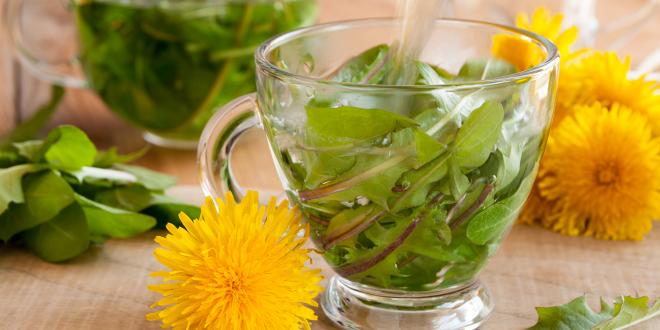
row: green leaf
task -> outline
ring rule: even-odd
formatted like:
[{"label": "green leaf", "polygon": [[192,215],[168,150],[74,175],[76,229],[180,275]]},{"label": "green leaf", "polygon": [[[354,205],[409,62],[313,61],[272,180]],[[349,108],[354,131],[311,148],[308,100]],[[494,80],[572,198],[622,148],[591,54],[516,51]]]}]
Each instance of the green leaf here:
[{"label": "green leaf", "polygon": [[418,124],[415,121],[407,117],[388,111],[377,109],[365,109],[345,106],[337,108],[327,108],[309,107],[306,109],[307,115],[307,132],[314,146],[334,146],[352,144],[358,141],[363,141],[375,138],[382,137],[388,133],[398,129],[415,126]]},{"label": "green leaf", "polygon": [[392,206],[392,212],[398,212],[405,209],[418,206],[423,204],[432,186],[447,175],[447,163],[448,155],[438,157],[417,170],[414,170],[404,173],[398,182],[396,187],[403,187],[404,191],[395,195],[394,199],[391,204]]},{"label": "green leaf", "polygon": [[140,185],[131,185],[127,186],[120,186],[101,190],[95,193],[93,199],[97,202],[104,204],[111,207],[124,209],[129,211],[138,212],[151,205],[152,201],[151,192],[146,188]]},{"label": "green leaf", "polygon": [[378,213],[380,209],[375,204],[370,204],[365,206],[361,206],[355,209],[345,209],[333,217],[330,221],[325,234],[326,238],[338,237],[348,232],[369,220],[373,218],[374,215]]},{"label": "green leaf", "polygon": [[[424,83],[428,85],[441,85],[447,83],[447,78],[439,75],[437,69],[428,64],[422,62],[418,62],[417,67]],[[432,92],[438,101],[438,109],[441,113],[445,114],[456,106],[460,100],[459,96],[454,93],[439,89]]]},{"label": "green leaf", "polygon": [[473,243],[482,245],[493,239],[500,237],[501,235],[515,219],[529,192],[529,186],[506,199],[502,200],[484,209],[475,215],[470,221],[467,228],[467,236]]},{"label": "green leaf", "polygon": [[624,296],[616,299],[612,307],[601,298],[601,308],[600,312],[596,313],[587,305],[585,297],[581,296],[564,305],[551,307],[537,307],[536,309],[538,316],[537,324],[528,329],[533,330],[616,330],[625,329],[638,324],[649,319],[660,315],[660,300],[656,300],[654,304],[649,306],[649,297],[638,297]]},{"label": "green leaf", "polygon": [[43,140],[27,140],[29,141],[19,142],[13,143],[14,148],[16,148],[19,154],[24,157],[31,162],[38,162],[41,156],[41,152],[43,145]]},{"label": "green leaf", "polygon": [[23,203],[25,200],[22,185],[22,179],[25,174],[34,172],[44,169],[41,166],[32,164],[23,164],[21,165],[16,165],[8,168],[0,169],[0,214],[4,212],[8,208],[10,203]]},{"label": "green leaf", "polygon": [[462,172],[458,166],[452,163],[451,162],[449,169],[449,178],[448,176],[449,191],[457,201],[464,192],[468,189],[470,185],[470,181],[466,175],[462,173]]},{"label": "green leaf", "polygon": [[50,219],[39,219],[33,216],[25,204],[12,204],[5,212],[0,215],[0,240],[6,242],[7,242],[15,235],[23,231],[34,227]]},{"label": "green leaf", "polygon": [[457,165],[467,168],[472,168],[480,166],[485,163],[495,144],[499,136],[504,115],[504,111],[500,103],[491,101],[487,101],[480,107],[473,111],[458,132],[454,142],[453,151],[454,155],[453,160]]},{"label": "green leaf", "polygon": [[198,219],[200,215],[200,208],[195,206],[179,202],[161,202],[159,201],[152,205],[141,211],[141,213],[149,215],[157,219],[156,228],[164,229],[167,223],[171,223],[177,226],[181,225],[179,218],[179,214],[183,212],[192,219]]},{"label": "green leaf", "polygon": [[491,59],[469,60],[461,67],[457,76],[457,79],[462,80],[480,80],[493,78],[512,74],[517,72],[516,68],[511,64],[505,61],[489,58]]},{"label": "green leaf", "polygon": [[660,316],[660,300],[656,300],[652,306],[649,306],[649,297],[638,297],[624,296],[618,298],[615,302],[612,311],[613,318],[602,322],[593,327],[593,330],[617,330],[631,327],[654,317]]},{"label": "green leaf", "polygon": [[91,166],[94,162],[96,154],[96,148],[84,132],[74,126],[67,125],[63,125],[52,130],[48,135],[42,148],[43,158],[50,164],[59,169],[70,170],[77,170],[84,166]]},{"label": "green leaf", "polygon": [[72,203],[51,220],[40,225],[25,232],[22,236],[28,248],[44,260],[51,262],[59,262],[67,260],[77,256],[88,249],[90,237],[87,224],[83,210],[77,203]]},{"label": "green leaf", "polygon": [[437,208],[423,219],[410,237],[410,244],[404,247],[408,250],[433,259],[446,260],[448,252],[445,249],[451,242],[452,235],[450,227],[446,224],[446,211],[442,208]]},{"label": "green leaf", "polygon": [[333,78],[333,80],[343,82],[375,84],[382,80],[385,72],[384,69],[388,59],[389,47],[388,45],[378,45],[361,53],[357,56],[349,60],[344,64]]},{"label": "green leaf", "polygon": [[128,172],[110,168],[89,167],[85,166],[78,170],[74,171],[67,171],[67,173],[75,178],[80,183],[105,187],[111,187],[115,185],[124,185],[138,182],[138,178],[133,174]]},{"label": "green leaf", "polygon": [[[353,181],[357,182],[348,189],[335,193],[321,200],[325,201],[333,200],[338,201],[353,201],[357,198],[362,197],[377,204],[385,209],[389,208],[389,199],[394,196],[393,188],[403,173],[413,168],[423,166],[447,148],[416,128],[406,128],[391,134],[392,143],[386,148],[382,148],[384,156],[380,155],[376,156],[366,155],[356,157],[356,163],[347,174],[346,181]],[[405,156],[407,154],[415,155],[414,159]],[[420,176],[415,179],[427,179]],[[381,149],[373,146],[373,150]]]},{"label": "green leaf", "polygon": [[596,313],[587,305],[585,297],[583,296],[575,299],[565,305],[553,307],[537,307],[536,310],[539,318],[536,324],[529,329],[533,330],[584,330],[591,329],[596,324],[610,318],[606,313]]},{"label": "green leaf", "polygon": [[14,166],[26,163],[26,159],[20,155],[16,149],[11,147],[7,148],[0,148],[0,169]]},{"label": "green leaf", "polygon": [[156,194],[139,185],[132,185],[102,190],[95,194],[94,200],[107,206],[140,213],[151,216],[157,220],[157,228],[163,228],[169,222],[180,225],[178,216],[180,212],[184,212],[190,217],[194,219],[199,217],[200,211],[199,207],[187,204],[162,194]]},{"label": "green leaf", "polygon": [[127,163],[135,160],[144,156],[149,149],[149,147],[146,147],[134,152],[122,155],[118,154],[116,146],[104,151],[98,151],[96,155],[94,163],[94,167],[107,168],[117,163]]},{"label": "green leaf", "polygon": [[7,145],[13,142],[20,142],[34,138],[41,128],[43,128],[56,110],[64,95],[64,88],[58,85],[51,85],[51,99],[45,104],[38,108],[33,116],[15,128],[7,137],[0,140],[0,145]]},{"label": "green leaf", "polygon": [[148,189],[153,190],[164,190],[173,186],[176,184],[176,178],[165,174],[160,173],[147,169],[143,167],[127,165],[123,164],[115,164],[115,168],[129,173],[135,176],[141,184]]},{"label": "green leaf", "polygon": [[432,160],[438,156],[444,151],[446,150],[447,146],[438,142],[438,141],[428,135],[424,132],[418,129],[414,129],[415,139],[415,151],[417,159],[416,169]]},{"label": "green leaf", "polygon": [[345,155],[339,152],[326,151],[322,152],[312,151],[302,151],[305,177],[304,178],[304,184],[306,188],[314,188],[323,183],[339,177],[351,169],[356,165],[356,155]]},{"label": "green leaf", "polygon": [[76,199],[83,208],[89,229],[89,234],[96,238],[128,238],[147,231],[156,225],[156,221],[153,217],[146,215],[108,206],[89,199],[81,195],[76,195]]},{"label": "green leaf", "polygon": [[74,194],[73,190],[64,179],[59,176],[52,171],[45,171],[43,172],[27,175],[23,180],[25,203],[33,216],[38,219],[49,219],[57,215],[62,210],[74,201]]},{"label": "green leaf", "polygon": [[500,165],[496,174],[498,187],[506,187],[514,180],[520,171],[523,148],[523,144],[509,144],[505,150],[500,149],[500,150],[496,155],[499,161]]},{"label": "green leaf", "polygon": [[[403,160],[397,161],[395,158],[394,164],[382,163],[389,166],[378,171],[372,176],[365,179],[354,185],[351,185],[349,189],[344,190],[319,199],[321,201],[345,201],[352,202],[362,197],[367,199],[363,203],[372,202],[386,209],[389,208],[388,203],[388,199],[393,195],[392,188],[399,179],[403,173],[409,170],[409,166],[406,165]],[[359,165],[366,165],[364,162]],[[365,171],[364,173],[370,173]]]},{"label": "green leaf", "polygon": [[65,181],[51,171],[46,171],[40,173],[28,175],[22,180],[24,189],[25,200],[20,204],[12,204],[0,217],[0,240],[7,241],[20,232],[34,227],[49,220],[55,216],[73,201],[73,190],[68,186]]},{"label": "green leaf", "polygon": [[509,223],[509,220],[512,210],[505,206],[500,204],[494,204],[475,215],[469,223],[467,233],[467,237],[476,244],[484,244],[488,241],[498,236]]}]

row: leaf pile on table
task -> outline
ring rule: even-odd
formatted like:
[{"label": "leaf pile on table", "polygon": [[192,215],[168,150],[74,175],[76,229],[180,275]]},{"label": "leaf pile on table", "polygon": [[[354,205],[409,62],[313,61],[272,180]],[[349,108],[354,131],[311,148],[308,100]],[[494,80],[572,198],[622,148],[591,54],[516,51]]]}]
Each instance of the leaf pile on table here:
[{"label": "leaf pile on table", "polygon": [[101,243],[110,238],[127,238],[164,225],[170,221],[178,221],[177,213],[183,211],[194,217],[200,213],[198,208],[183,203],[165,195],[164,191],[175,184],[174,178],[145,168],[123,164],[141,156],[143,152],[120,156],[115,148],[100,152],[83,131],[73,126],[64,125],[53,129],[44,140],[33,140],[9,143],[0,149],[0,241],[15,243],[26,247],[42,259],[52,262],[61,262],[77,256],[87,250],[91,243]]}]

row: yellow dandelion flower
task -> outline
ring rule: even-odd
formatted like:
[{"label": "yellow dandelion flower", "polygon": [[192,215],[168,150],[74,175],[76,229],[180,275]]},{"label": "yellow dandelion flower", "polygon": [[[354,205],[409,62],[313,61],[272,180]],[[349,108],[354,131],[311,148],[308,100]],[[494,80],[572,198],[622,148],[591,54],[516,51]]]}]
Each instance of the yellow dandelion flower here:
[{"label": "yellow dandelion flower", "polygon": [[170,270],[152,273],[152,276],[163,278],[163,282],[148,288],[165,296],[151,307],[164,306],[163,309],[147,315],[147,320],[161,320],[163,326],[178,329],[310,329],[309,321],[317,318],[310,306],[318,306],[314,299],[322,289],[319,284],[321,277],[319,270],[311,270],[305,267],[309,251],[301,248],[308,237],[297,237],[300,231],[308,232],[307,226],[301,224],[301,216],[296,209],[290,210],[286,201],[278,205],[273,198],[265,209],[258,204],[258,195],[251,191],[240,203],[236,203],[231,194],[227,194],[225,202],[217,198],[218,209],[209,197],[206,201],[199,220],[192,220],[184,214],[179,215],[184,227],[166,226],[169,233],[166,237],[157,237],[156,242],[162,246],[154,252],[156,258]]},{"label": "yellow dandelion flower", "polygon": [[641,239],[651,228],[653,219],[660,214],[660,139],[653,138],[646,118],[624,107],[614,104],[607,108],[597,103],[591,106],[582,106],[571,116],[564,119],[554,130],[549,140],[544,159],[544,172],[539,183],[540,194],[553,203],[552,213],[545,220],[545,225],[551,229],[567,235],[587,235],[602,239]]},{"label": "yellow dandelion flower", "polygon": [[518,223],[531,224],[542,222],[547,219],[551,209],[551,203],[541,195],[537,185],[541,178],[537,178],[535,182],[528,198],[518,217]]},{"label": "yellow dandelion flower", "polygon": [[[575,43],[577,36],[577,27],[572,27],[562,31],[561,26],[563,19],[563,15],[559,14],[553,16],[545,7],[540,7],[533,13],[531,21],[527,15],[523,13],[518,14],[516,21],[516,26],[536,33],[552,41],[557,47],[563,62],[574,54],[570,51],[571,46]],[[527,39],[517,36],[503,34],[494,36],[492,52],[495,57],[505,60],[513,64],[519,70],[525,70],[540,63],[545,56],[540,48]]]},{"label": "yellow dandelion flower", "polygon": [[648,118],[655,136],[660,136],[660,86],[656,81],[646,80],[644,76],[630,79],[630,58],[620,59],[615,52],[596,52],[582,58],[562,71],[561,91],[558,100],[561,104],[556,115],[559,120],[570,113],[573,104],[590,104],[597,102],[607,106],[617,103],[642,114]]}]

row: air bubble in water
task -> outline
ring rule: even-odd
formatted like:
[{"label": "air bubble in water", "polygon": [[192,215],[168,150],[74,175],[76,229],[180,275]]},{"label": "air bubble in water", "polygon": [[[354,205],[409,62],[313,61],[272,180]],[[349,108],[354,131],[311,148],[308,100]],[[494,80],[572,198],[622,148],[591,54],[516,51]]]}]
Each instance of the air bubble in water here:
[{"label": "air bubble in water", "polygon": [[342,201],[341,204],[346,207],[351,208],[355,205],[355,202],[353,201]]},{"label": "air bubble in water", "polygon": [[367,197],[363,196],[357,196],[356,200],[359,205],[364,206],[370,203],[370,201]]}]

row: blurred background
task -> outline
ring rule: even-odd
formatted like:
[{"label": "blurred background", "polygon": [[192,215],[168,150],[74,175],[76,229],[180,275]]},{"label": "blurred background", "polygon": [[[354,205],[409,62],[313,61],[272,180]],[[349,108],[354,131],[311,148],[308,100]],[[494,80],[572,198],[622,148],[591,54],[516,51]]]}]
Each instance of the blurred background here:
[{"label": "blurred background", "polygon": [[[491,21],[506,24],[513,24],[517,12],[531,13],[535,7],[543,5],[555,12],[562,11],[566,14],[565,23],[580,27],[580,46],[589,46],[601,49],[610,49],[631,57],[633,68],[642,68],[646,70],[657,70],[660,47],[660,0],[542,0],[518,1],[514,0],[456,0],[444,2],[444,16]],[[77,33],[70,2],[66,0],[25,0],[14,19],[19,19],[25,42],[31,46],[30,52],[51,62],[61,64],[66,71],[69,61],[78,50]],[[129,151],[141,148],[146,143],[142,139],[140,131],[123,122],[107,109],[97,96],[90,90],[69,88],[62,104],[49,126],[65,123],[75,124],[85,130],[100,147],[117,145],[121,151]],[[39,79],[15,59],[8,44],[7,17],[4,12],[0,16],[3,24],[0,39],[0,135],[4,135],[19,123],[30,116],[35,109],[49,99],[50,83]],[[396,0],[318,0],[318,22],[325,22],[370,17],[386,17],[395,15]],[[150,166],[165,171],[183,155],[189,158],[194,157],[190,151],[166,151],[160,148],[154,148],[149,152]],[[186,162],[177,170],[195,172],[194,162]],[[183,183],[195,183],[195,175],[188,175],[182,179]],[[2,4],[0,11],[6,10],[7,0],[0,0]]]}]

